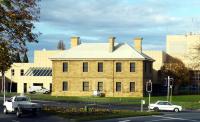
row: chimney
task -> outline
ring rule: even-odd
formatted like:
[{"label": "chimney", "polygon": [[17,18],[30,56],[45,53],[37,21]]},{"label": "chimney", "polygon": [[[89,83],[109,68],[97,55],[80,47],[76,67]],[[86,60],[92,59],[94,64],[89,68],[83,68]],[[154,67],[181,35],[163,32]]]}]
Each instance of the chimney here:
[{"label": "chimney", "polygon": [[115,37],[110,37],[109,40],[109,52],[113,52],[114,50]]},{"label": "chimney", "polygon": [[138,37],[134,39],[134,48],[140,53],[142,53],[142,42],[143,38],[139,37]]},{"label": "chimney", "polygon": [[71,48],[74,47],[78,46],[81,42],[80,43],[80,39],[79,41],[80,37],[71,37]]}]

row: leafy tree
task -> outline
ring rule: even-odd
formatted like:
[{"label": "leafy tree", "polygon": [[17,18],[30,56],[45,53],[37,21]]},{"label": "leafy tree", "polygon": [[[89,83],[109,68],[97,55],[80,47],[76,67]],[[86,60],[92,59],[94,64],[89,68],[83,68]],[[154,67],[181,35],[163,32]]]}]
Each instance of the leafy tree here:
[{"label": "leafy tree", "polygon": [[[0,45],[0,58],[1,56],[0,61],[0,71],[2,75],[2,84],[6,82],[4,82],[5,78],[5,71],[6,71],[11,67],[12,61],[13,60],[12,57],[12,52],[10,52],[9,48],[9,44],[8,46],[7,42],[1,42]],[[2,90],[0,91],[3,91],[3,84],[2,86]]]},{"label": "leafy tree", "polygon": [[189,58],[192,60],[192,64],[190,64],[193,69],[199,69],[200,67],[200,43],[199,41],[193,49],[191,49]]},{"label": "leafy tree", "polygon": [[15,55],[15,57],[13,61],[13,62],[17,63],[21,63],[21,60],[19,52],[18,51]]},{"label": "leafy tree", "polygon": [[23,62],[26,63],[28,63],[29,62],[28,57],[26,51],[23,58]]},{"label": "leafy tree", "polygon": [[[38,21],[39,15],[39,10],[38,1],[40,0],[0,0],[0,43],[2,46],[1,58],[0,62],[1,66],[1,70],[2,76],[3,76],[6,70],[10,67],[14,60],[8,57],[14,57],[16,51],[17,52],[25,52],[23,51],[27,49],[26,44],[28,42],[38,42],[37,39],[39,33],[34,33],[31,31],[35,28],[33,22]],[[5,55],[3,59],[2,56]],[[5,81],[5,78],[1,78],[4,79]],[[4,52],[5,54],[2,53]]]},{"label": "leafy tree", "polygon": [[4,40],[8,41],[11,48],[11,49],[23,51],[26,47],[26,42],[37,42],[37,38],[38,34],[32,32],[33,29],[35,28],[33,23],[34,21],[38,21],[39,15],[38,17],[39,12],[39,8],[37,4],[37,1],[39,0],[2,0],[0,3],[0,28],[0,35]]},{"label": "leafy tree", "polygon": [[189,70],[182,61],[176,58],[168,56],[168,62],[167,62],[162,66],[160,71],[161,73],[162,80],[166,80],[163,78],[166,78],[168,76],[172,77],[174,80],[173,84],[174,86],[174,94],[178,94],[178,90],[180,86],[180,85],[185,84],[187,84],[189,81]]},{"label": "leafy tree", "polygon": [[63,41],[61,39],[58,43],[57,48],[59,50],[65,50],[65,45]]}]

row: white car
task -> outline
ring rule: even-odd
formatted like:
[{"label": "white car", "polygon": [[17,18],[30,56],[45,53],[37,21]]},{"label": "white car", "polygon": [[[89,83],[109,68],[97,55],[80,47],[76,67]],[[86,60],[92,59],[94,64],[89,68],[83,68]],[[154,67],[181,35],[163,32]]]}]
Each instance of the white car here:
[{"label": "white car", "polygon": [[7,114],[8,112],[12,112],[16,113],[16,116],[19,117],[23,114],[26,113],[32,113],[34,115],[41,110],[41,105],[37,103],[32,103],[28,97],[24,96],[15,96],[13,97],[12,97],[4,102],[3,107],[4,109],[3,110],[4,114]]},{"label": "white car", "polygon": [[50,90],[47,89],[41,86],[31,86],[30,88],[29,86],[28,92],[31,93],[39,93],[46,94],[50,93]]},{"label": "white car", "polygon": [[159,111],[171,111],[178,112],[182,111],[182,106],[176,105],[174,105],[167,101],[158,101],[154,104],[150,104],[149,107],[150,110]]}]

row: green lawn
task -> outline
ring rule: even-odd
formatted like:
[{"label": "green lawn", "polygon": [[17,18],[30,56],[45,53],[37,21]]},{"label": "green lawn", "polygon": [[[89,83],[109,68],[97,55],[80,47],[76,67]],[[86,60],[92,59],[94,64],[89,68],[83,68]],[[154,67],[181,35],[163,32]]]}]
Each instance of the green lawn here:
[{"label": "green lawn", "polygon": [[[146,102],[147,105],[148,101],[148,97],[139,98],[131,97],[111,97],[65,97],[57,96],[59,97],[54,96],[39,94],[41,95],[35,94],[26,94],[32,98],[30,99],[39,100],[49,100],[58,101],[73,102],[77,102],[94,103],[103,103],[118,104],[123,105],[121,104],[129,105],[140,104],[141,99],[144,99]],[[172,103],[182,105],[184,109],[200,109],[200,105],[199,100],[200,102],[200,95],[181,95],[179,96],[173,96],[172,101]],[[151,97],[151,103],[152,103],[158,100],[166,100],[166,96],[154,96],[156,97]],[[7,93],[6,96],[9,97],[15,95],[17,94],[15,93],[11,93],[13,94]],[[0,96],[3,96],[1,93]]]}]

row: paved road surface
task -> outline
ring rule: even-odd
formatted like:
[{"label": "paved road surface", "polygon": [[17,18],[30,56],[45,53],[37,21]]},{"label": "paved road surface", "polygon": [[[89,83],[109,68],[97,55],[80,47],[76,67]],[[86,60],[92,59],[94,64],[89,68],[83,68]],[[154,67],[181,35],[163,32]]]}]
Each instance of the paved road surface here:
[{"label": "paved road surface", "polygon": [[135,117],[123,118],[119,118],[106,120],[92,121],[95,122],[200,122],[200,112],[183,112],[177,113],[167,112],[165,113],[163,114],[165,115],[157,115],[141,117]]}]

